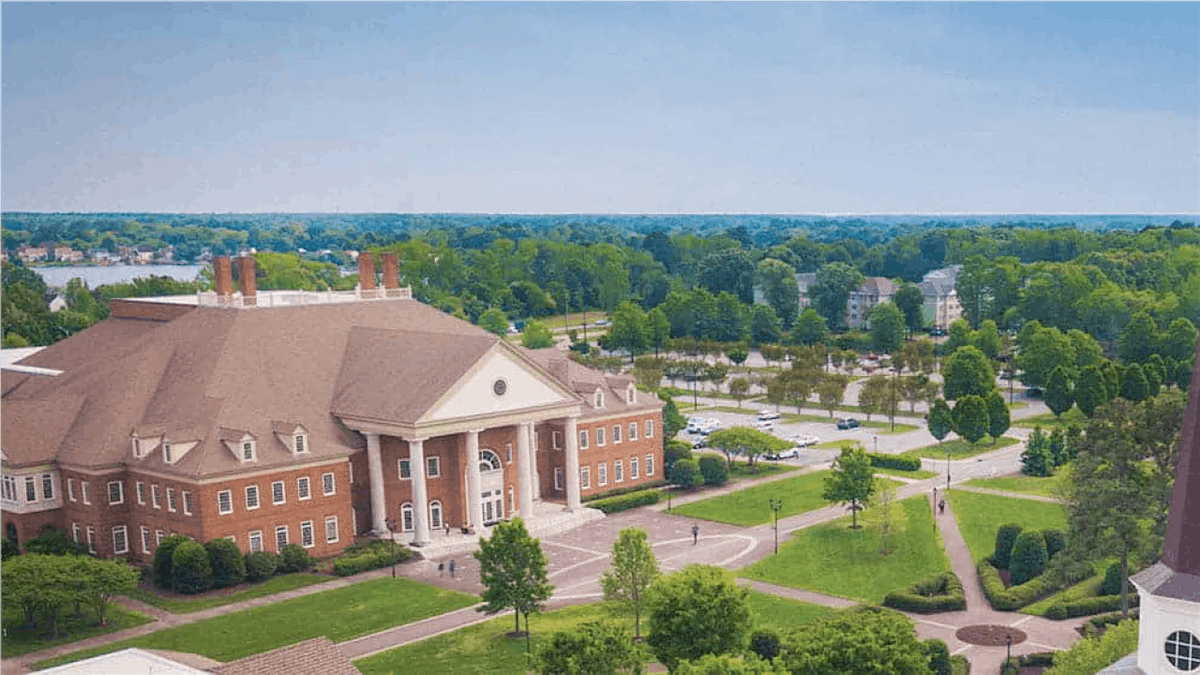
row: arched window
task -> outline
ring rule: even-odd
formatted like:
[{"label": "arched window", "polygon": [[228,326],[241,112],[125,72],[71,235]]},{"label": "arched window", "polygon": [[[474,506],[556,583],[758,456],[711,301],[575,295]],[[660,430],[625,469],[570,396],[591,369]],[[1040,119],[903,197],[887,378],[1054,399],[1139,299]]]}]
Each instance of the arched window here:
[{"label": "arched window", "polygon": [[485,472],[497,470],[500,470],[502,465],[499,457],[496,453],[490,450],[485,449],[480,451],[480,470]]},{"label": "arched window", "polygon": [[405,502],[401,507],[402,532],[412,532],[414,529],[414,513],[412,503]]},{"label": "arched window", "polygon": [[429,503],[430,519],[430,526],[431,530],[439,530],[443,527],[442,518],[442,506],[440,502],[435,500]]}]

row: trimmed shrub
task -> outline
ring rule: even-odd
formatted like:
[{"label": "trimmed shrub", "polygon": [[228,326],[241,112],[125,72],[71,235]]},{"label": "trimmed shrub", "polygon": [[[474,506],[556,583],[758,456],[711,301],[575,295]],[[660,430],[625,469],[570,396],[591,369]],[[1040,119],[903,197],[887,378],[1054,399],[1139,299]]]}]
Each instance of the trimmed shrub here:
[{"label": "trimmed shrub", "polygon": [[289,573],[305,571],[311,567],[313,563],[312,559],[307,550],[300,545],[295,543],[289,543],[281,549],[279,569],[279,573]]},{"label": "trimmed shrub", "polygon": [[220,538],[208,542],[204,545],[209,558],[214,586],[218,588],[235,585],[244,581],[246,577],[246,570],[244,558],[236,543],[228,539]]},{"label": "trimmed shrub", "polygon": [[1048,529],[1042,531],[1046,544],[1048,560],[1053,559],[1055,555],[1065,548],[1065,538],[1063,534],[1060,530],[1052,529]]},{"label": "trimmed shrub", "polygon": [[1013,548],[1009,568],[1012,586],[1020,585],[1044,573],[1048,558],[1045,539],[1040,531],[1026,531],[1019,535]]},{"label": "trimmed shrub", "polygon": [[19,555],[19,546],[12,540],[6,537],[0,540],[0,550],[2,550],[2,560],[7,560],[12,557]]},{"label": "trimmed shrub", "polygon": [[[86,543],[76,543],[65,529],[53,527],[47,527],[42,530],[38,537],[26,541],[26,549],[28,553],[48,555],[88,555],[88,549]],[[5,543],[12,543],[5,537]],[[17,545],[13,544],[14,550]]]},{"label": "trimmed shrub", "polygon": [[692,489],[700,485],[702,478],[697,461],[691,458],[687,458],[676,461],[671,470],[670,475],[671,482],[683,489]]},{"label": "trimmed shrub", "polygon": [[588,507],[597,509],[607,514],[614,513],[659,502],[663,497],[662,490],[652,489],[596,501],[590,503]]},{"label": "trimmed shrub", "polygon": [[388,566],[410,559],[413,554],[407,547],[380,540],[373,540],[367,543],[353,545],[346,548],[343,554],[333,561],[333,572],[339,576],[347,576],[370,570]]},{"label": "trimmed shrub", "polygon": [[280,564],[279,558],[276,554],[266,551],[249,552],[245,557],[245,563],[247,574],[247,579],[251,581],[259,581],[267,579],[276,574]]},{"label": "trimmed shrub", "polygon": [[203,592],[213,587],[213,573],[208,554],[203,545],[190,540],[185,540],[176,546],[172,555],[171,586],[175,591],[185,594],[194,594]]},{"label": "trimmed shrub", "polygon": [[692,458],[692,450],[691,445],[686,441],[678,439],[670,439],[664,445],[664,456],[665,474],[669,475],[670,469],[678,459]]},{"label": "trimmed shrub", "polygon": [[945,642],[939,639],[928,639],[921,642],[923,648],[930,659],[929,668],[934,675],[952,675],[952,668],[949,649]]},{"label": "trimmed shrub", "polygon": [[[1045,613],[1046,619],[1061,620],[1107,612],[1117,611],[1121,609],[1121,595],[1103,595],[1062,602],[1057,602],[1048,607]],[[1138,606],[1139,596],[1132,592],[1129,596],[1129,604],[1131,608]]]},{"label": "trimmed shrub", "polygon": [[757,629],[750,635],[749,649],[764,660],[769,660],[778,656],[781,651],[781,640],[779,636],[775,631],[768,629]]},{"label": "trimmed shrub", "polygon": [[1121,579],[1121,566],[1119,561],[1110,565],[1106,570],[1104,579],[1100,587],[1100,593],[1103,595],[1119,595],[1121,591],[1122,580]]},{"label": "trimmed shrub", "polygon": [[1060,586],[1052,582],[1045,576],[1038,577],[1018,586],[1006,588],[997,569],[992,565],[990,559],[986,559],[979,564],[977,569],[984,594],[993,608],[999,611],[1015,611],[1059,590]]},{"label": "trimmed shrub", "polygon": [[585,503],[651,489],[667,486],[669,482],[665,480],[658,480],[656,481],[630,486],[618,488],[580,498]]},{"label": "trimmed shrub", "polygon": [[[1118,624],[1125,619],[1121,611],[1091,617],[1083,627],[1085,637],[1094,637],[1110,626]],[[1129,618],[1134,619],[1138,619],[1139,615],[1139,609],[1130,607]],[[1137,596],[1133,596],[1133,600],[1137,600]]]},{"label": "trimmed shrub", "polygon": [[966,606],[964,592],[961,582],[953,572],[944,572],[931,575],[903,589],[890,592],[883,601],[883,605],[895,609],[923,614],[963,610]]},{"label": "trimmed shrub", "polygon": [[955,675],[970,675],[970,664],[968,659],[962,655],[955,655],[951,657],[952,673]]},{"label": "trimmed shrub", "polygon": [[905,471],[917,471],[921,469],[922,464],[920,456],[913,453],[906,453],[894,455],[875,453],[868,453],[872,467],[888,468]]},{"label": "trimmed shrub", "polygon": [[705,485],[720,486],[728,483],[728,468],[726,462],[721,458],[711,455],[706,454],[699,458],[698,466]]},{"label": "trimmed shrub", "polygon": [[1011,552],[1016,541],[1022,530],[1019,525],[1011,524],[1001,525],[997,532],[994,552],[992,557],[993,565],[999,569],[1009,569]]},{"label": "trimmed shrub", "polygon": [[154,582],[159,588],[168,589],[172,587],[173,554],[176,548],[182,543],[191,540],[182,535],[171,535],[159,542],[153,558]]}]

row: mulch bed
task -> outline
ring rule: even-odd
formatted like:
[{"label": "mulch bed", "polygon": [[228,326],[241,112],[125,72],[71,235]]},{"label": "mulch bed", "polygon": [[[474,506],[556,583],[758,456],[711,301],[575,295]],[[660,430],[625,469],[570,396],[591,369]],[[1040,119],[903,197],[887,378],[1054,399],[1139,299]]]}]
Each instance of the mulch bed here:
[{"label": "mulch bed", "polygon": [[999,625],[977,625],[960,628],[956,633],[957,639],[970,644],[984,646],[1006,646],[1008,643],[1006,637],[1011,634],[1013,644],[1018,644],[1026,640],[1027,636],[1024,632],[1018,629]]}]

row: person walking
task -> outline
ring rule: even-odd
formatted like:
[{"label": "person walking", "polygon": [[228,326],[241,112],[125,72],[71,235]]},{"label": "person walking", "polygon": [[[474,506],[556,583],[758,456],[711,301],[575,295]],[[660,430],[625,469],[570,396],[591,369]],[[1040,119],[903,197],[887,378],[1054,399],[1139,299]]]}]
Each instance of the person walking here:
[{"label": "person walking", "polygon": [[693,540],[693,544],[695,547],[698,543],[698,537],[700,529],[699,525],[695,524],[692,528]]},{"label": "person walking", "polygon": [[448,566],[450,575],[453,578],[455,578],[457,566],[455,560],[451,559]]}]

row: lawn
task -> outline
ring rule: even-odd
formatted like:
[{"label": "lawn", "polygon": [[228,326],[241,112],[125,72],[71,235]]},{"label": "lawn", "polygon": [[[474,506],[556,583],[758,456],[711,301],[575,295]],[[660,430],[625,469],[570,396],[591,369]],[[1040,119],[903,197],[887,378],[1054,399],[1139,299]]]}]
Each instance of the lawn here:
[{"label": "lawn", "polygon": [[[735,459],[729,470],[729,477],[731,481],[760,478],[799,470],[804,467],[788,464],[779,464],[760,458],[752,465]],[[725,461],[724,455],[711,449],[707,451],[698,451],[697,457],[707,454],[717,457]]]},{"label": "lawn", "polygon": [[152,618],[141,613],[130,610],[113,603],[108,611],[108,626],[96,626],[91,614],[85,607],[83,616],[79,618],[70,618],[71,608],[64,611],[64,616],[60,621],[60,632],[64,635],[53,639],[45,637],[41,628],[23,628],[24,614],[16,604],[8,603],[3,608],[3,636],[0,640],[0,649],[6,659],[77,641],[142,625],[151,622]]},{"label": "lawn", "polygon": [[949,562],[944,552],[926,498],[922,496],[904,500],[894,505],[895,519],[890,555],[880,555],[881,543],[877,507],[864,512],[860,518],[861,530],[850,530],[850,516],[800,531],[780,547],[779,554],[765,559],[742,570],[742,576],[782,585],[815,591],[879,604],[888,592],[907,585],[928,575],[949,569]]},{"label": "lawn", "polygon": [[875,475],[888,475],[917,480],[935,477],[940,474],[930,471],[922,470],[909,471],[891,468],[875,467],[873,469]]},{"label": "lawn", "polygon": [[769,522],[773,516],[768,502],[772,499],[779,499],[782,503],[781,518],[820,508],[829,504],[821,496],[824,486],[824,479],[828,472],[821,471],[761,484],[731,493],[675,507],[672,514],[745,526],[753,526]]},{"label": "lawn", "polygon": [[213,594],[207,597],[195,598],[185,598],[165,597],[139,587],[129,597],[175,614],[186,614],[271,595],[330,581],[330,577],[303,573],[296,573],[274,577],[259,584],[248,584],[239,590],[221,595]]},{"label": "lawn", "polygon": [[958,526],[971,552],[973,561],[977,563],[993,553],[997,529],[1002,525],[1012,523],[1027,529],[1056,529],[1065,530],[1066,525],[1063,507],[1055,504],[1025,499],[1005,497],[952,490],[950,500]]},{"label": "lawn", "polygon": [[[530,672],[525,655],[526,644],[524,639],[512,639],[504,635],[513,628],[513,619],[507,616],[457,630],[361,659],[353,662],[364,675],[379,675],[414,672],[414,664],[421,664],[420,672],[438,673],[442,675],[496,675]],[[530,616],[531,640],[533,648],[556,632],[570,630],[584,622],[602,619],[610,619],[627,625],[632,635],[633,619],[630,613],[603,603],[590,603]],[[780,631],[809,622],[834,611],[828,608],[750,591],[749,596],[752,620],[755,627],[769,628]],[[647,624],[643,616],[643,632]]]},{"label": "lawn", "polygon": [[1070,424],[1075,424],[1085,428],[1089,419],[1077,408],[1073,407],[1057,419],[1053,413],[1046,413],[1012,420],[1012,426],[1029,427],[1039,426],[1048,431],[1057,427],[1064,428]]},{"label": "lawn", "polygon": [[1057,497],[1066,475],[1066,471],[1061,470],[1052,477],[1014,476],[1009,476],[985,479],[969,479],[965,485],[1042,496]]},{"label": "lawn", "polygon": [[923,457],[933,459],[946,459],[948,451],[952,459],[964,459],[1020,443],[1019,439],[1008,436],[1003,436],[999,439],[991,439],[973,444],[959,438],[921,447],[914,451]]},{"label": "lawn", "polygon": [[473,596],[420,583],[403,578],[394,579],[385,577],[264,606],[232,613],[45,661],[34,665],[42,668],[131,647],[196,653],[224,662],[230,661],[323,635],[336,643],[475,604],[479,600]]}]

